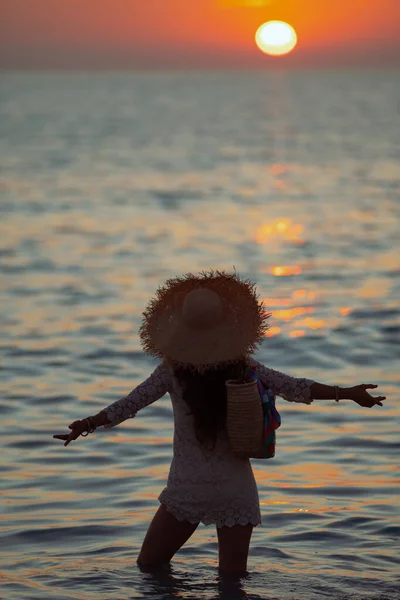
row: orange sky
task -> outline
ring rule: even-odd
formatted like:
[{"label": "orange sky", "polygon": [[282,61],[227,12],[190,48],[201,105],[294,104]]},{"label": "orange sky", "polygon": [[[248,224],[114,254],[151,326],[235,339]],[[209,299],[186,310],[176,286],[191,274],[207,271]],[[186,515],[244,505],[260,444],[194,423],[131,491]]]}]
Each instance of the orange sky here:
[{"label": "orange sky", "polygon": [[[256,67],[282,65],[300,66],[400,64],[400,0],[0,0],[0,68],[161,68]],[[272,19],[286,20],[294,26],[299,36],[299,45],[292,54],[283,58],[268,58],[255,47],[254,34],[260,23]]]}]

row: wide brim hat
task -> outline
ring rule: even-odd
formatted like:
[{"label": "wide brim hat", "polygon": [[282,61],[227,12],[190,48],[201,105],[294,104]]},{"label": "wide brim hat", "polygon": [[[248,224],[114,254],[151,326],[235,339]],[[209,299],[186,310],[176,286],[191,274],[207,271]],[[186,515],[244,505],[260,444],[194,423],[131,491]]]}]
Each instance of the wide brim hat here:
[{"label": "wide brim hat", "polygon": [[144,351],[152,356],[168,361],[178,367],[187,367],[200,373],[214,367],[239,361],[254,353],[263,340],[268,327],[267,320],[270,315],[259,300],[255,290],[255,284],[247,279],[241,279],[236,271],[232,274],[222,271],[202,271],[197,275],[189,273],[169,279],[157,289],[155,297],[151,299],[143,315],[143,321],[139,331],[140,340]]}]

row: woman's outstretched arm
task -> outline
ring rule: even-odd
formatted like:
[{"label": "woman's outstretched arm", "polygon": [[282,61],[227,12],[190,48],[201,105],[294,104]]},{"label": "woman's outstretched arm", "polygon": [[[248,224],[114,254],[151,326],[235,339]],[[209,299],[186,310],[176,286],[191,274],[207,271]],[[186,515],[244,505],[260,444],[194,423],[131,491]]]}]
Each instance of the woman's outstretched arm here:
[{"label": "woman's outstretched arm", "polygon": [[344,388],[336,386],[330,386],[316,382],[311,385],[310,392],[311,398],[314,400],[320,400],[331,399],[346,400],[344,399],[352,400],[361,406],[370,408],[375,405],[382,406],[382,401],[387,398],[384,396],[373,397],[366,391],[369,389],[375,389],[379,386],[375,384],[362,384],[348,388]]},{"label": "woman's outstretched arm", "polygon": [[53,438],[63,440],[65,446],[86,432],[94,431],[98,427],[102,426],[109,427],[115,426],[127,419],[135,417],[137,412],[165,395],[170,390],[170,373],[168,369],[164,364],[160,364],[146,380],[139,385],[127,396],[118,400],[95,415],[81,420],[75,421],[69,426],[70,432],[67,434],[53,435]]},{"label": "woman's outstretched arm", "polygon": [[316,400],[321,400],[336,399],[342,400],[347,399],[352,400],[361,406],[370,407],[377,405],[382,406],[382,401],[386,398],[382,396],[374,398],[366,390],[379,387],[374,384],[364,384],[346,388],[335,386],[331,386],[320,383],[308,378],[297,378],[265,366],[254,359],[250,357],[249,364],[256,372],[263,383],[272,390],[272,392],[290,402],[309,404]]}]

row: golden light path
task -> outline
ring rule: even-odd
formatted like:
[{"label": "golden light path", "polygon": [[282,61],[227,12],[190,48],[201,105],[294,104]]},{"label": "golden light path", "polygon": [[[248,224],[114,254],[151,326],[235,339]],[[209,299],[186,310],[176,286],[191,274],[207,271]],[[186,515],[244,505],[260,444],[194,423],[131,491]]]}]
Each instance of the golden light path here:
[{"label": "golden light path", "polygon": [[261,51],[272,56],[281,56],[287,54],[293,50],[297,44],[297,35],[295,29],[287,23],[283,21],[270,21],[261,25],[258,29],[255,35],[255,40],[258,47]]}]

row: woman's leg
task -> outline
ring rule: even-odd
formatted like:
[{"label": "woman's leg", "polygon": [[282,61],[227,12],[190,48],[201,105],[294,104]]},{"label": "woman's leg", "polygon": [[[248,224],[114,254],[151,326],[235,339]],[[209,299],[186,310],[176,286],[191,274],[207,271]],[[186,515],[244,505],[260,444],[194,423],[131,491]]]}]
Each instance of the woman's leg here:
[{"label": "woman's leg", "polygon": [[217,529],[219,549],[219,568],[221,573],[241,576],[246,575],[248,554],[253,525],[249,524],[244,526],[240,525],[236,525],[232,527],[225,526]]},{"label": "woman's leg", "polygon": [[172,558],[175,554],[193,534],[199,523],[194,524],[184,521],[177,520],[172,514],[168,512],[165,506],[161,504],[152,521],[150,524],[137,560],[138,564],[143,567],[158,567],[169,563]]}]

